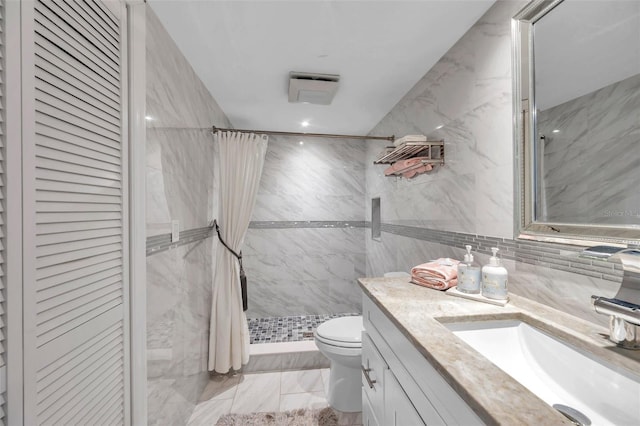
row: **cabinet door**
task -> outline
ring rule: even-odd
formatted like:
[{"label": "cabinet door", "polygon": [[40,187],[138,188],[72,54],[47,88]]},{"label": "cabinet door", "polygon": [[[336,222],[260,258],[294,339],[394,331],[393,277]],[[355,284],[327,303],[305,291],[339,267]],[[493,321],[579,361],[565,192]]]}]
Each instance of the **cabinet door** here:
[{"label": "cabinet door", "polygon": [[386,418],[385,425],[392,426],[423,426],[425,424],[420,416],[396,379],[391,370],[385,370],[385,396],[384,409]]},{"label": "cabinet door", "polygon": [[367,397],[372,409],[373,413],[380,422],[384,418],[383,406],[384,402],[384,372],[389,368],[380,354],[378,350],[366,332],[362,333],[362,373],[363,395]]},{"label": "cabinet door", "polygon": [[379,426],[379,422],[378,422],[370,403],[367,395],[363,388],[362,395],[362,426]]}]

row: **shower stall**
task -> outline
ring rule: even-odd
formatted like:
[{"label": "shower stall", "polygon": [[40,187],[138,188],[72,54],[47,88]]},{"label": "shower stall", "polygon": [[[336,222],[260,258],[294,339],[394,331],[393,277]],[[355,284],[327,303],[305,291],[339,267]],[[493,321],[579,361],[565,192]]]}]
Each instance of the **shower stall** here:
[{"label": "shower stall", "polygon": [[271,136],[252,220],[243,247],[244,266],[248,279],[249,306],[247,313],[252,344],[307,340],[312,340],[314,327],[327,320],[338,316],[359,314],[361,310],[361,296],[356,279],[365,275],[365,162],[366,144],[363,140]]}]

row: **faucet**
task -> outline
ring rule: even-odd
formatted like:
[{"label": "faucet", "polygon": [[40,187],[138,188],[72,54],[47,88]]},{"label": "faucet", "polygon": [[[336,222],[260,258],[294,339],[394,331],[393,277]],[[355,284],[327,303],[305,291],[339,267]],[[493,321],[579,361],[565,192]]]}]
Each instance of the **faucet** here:
[{"label": "faucet", "polygon": [[621,286],[614,298],[607,298],[593,295],[591,299],[594,310],[598,313],[611,316],[609,325],[610,331],[609,339],[623,349],[640,349],[640,250],[634,249],[622,249],[609,256],[610,259],[619,258],[622,263],[624,274]]}]

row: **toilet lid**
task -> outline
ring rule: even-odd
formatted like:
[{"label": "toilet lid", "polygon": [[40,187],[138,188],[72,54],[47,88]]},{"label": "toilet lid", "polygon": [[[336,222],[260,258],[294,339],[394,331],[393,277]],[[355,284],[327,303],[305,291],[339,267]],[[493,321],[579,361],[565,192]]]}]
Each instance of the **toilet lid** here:
[{"label": "toilet lid", "polygon": [[336,346],[341,346],[352,347],[361,345],[361,334],[363,330],[363,320],[362,316],[350,316],[332,319],[321,324],[316,330],[316,337]]}]

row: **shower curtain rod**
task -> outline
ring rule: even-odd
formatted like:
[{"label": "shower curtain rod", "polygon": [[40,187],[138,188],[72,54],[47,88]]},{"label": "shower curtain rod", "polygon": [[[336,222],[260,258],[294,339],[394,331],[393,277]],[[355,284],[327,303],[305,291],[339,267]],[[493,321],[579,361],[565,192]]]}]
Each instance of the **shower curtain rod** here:
[{"label": "shower curtain rod", "polygon": [[216,126],[212,126],[212,133],[223,132],[240,132],[261,134],[274,135],[292,136],[315,137],[337,138],[352,139],[388,140],[392,142],[395,140],[395,136],[371,136],[349,135],[332,134],[312,133],[287,132],[277,131],[250,130],[217,128]]}]

